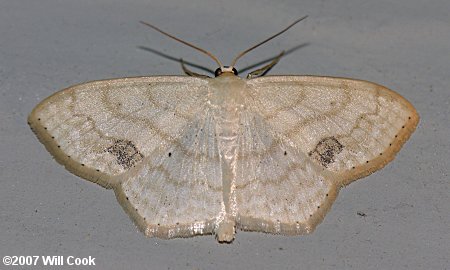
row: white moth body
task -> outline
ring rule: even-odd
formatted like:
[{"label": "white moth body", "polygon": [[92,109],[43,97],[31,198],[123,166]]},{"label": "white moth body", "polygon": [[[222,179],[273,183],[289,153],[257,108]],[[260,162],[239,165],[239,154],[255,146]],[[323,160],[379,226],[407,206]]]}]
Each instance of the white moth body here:
[{"label": "white moth body", "polygon": [[211,104],[216,121],[216,132],[218,140],[219,155],[221,159],[222,173],[223,202],[224,204],[224,219],[219,221],[216,234],[220,242],[224,241],[229,242],[234,239],[235,227],[235,222],[238,212],[235,190],[236,184],[236,161],[238,152],[239,124],[240,115],[244,106],[244,98],[246,90],[246,83],[238,77],[224,72],[223,75],[211,80],[210,83],[212,91],[211,94],[212,100]]},{"label": "white moth body", "polygon": [[[381,168],[391,161],[415,129],[419,120],[417,112],[409,102],[398,94],[380,85],[365,81],[351,79],[313,76],[272,76],[241,80],[232,66],[246,52],[264,43],[264,41],[238,55],[229,67],[225,67],[211,54],[192,45],[186,44],[211,56],[219,65],[216,78],[203,78],[185,68],[186,73],[193,76],[164,76],[125,78],[90,82],[73,86],[56,93],[40,103],[29,115],[28,123],[39,139],[58,162],[77,175],[114,191],[119,202],[135,223],[147,236],[167,238],[214,234],[219,242],[232,242],[237,230],[254,231],[290,235],[309,234],[321,222],[334,201],[340,188]],[[250,74],[256,76],[267,71],[280,59],[281,53],[272,63]],[[169,37],[180,40],[149,24],[144,23]],[[290,28],[301,18],[267,41]]]}]

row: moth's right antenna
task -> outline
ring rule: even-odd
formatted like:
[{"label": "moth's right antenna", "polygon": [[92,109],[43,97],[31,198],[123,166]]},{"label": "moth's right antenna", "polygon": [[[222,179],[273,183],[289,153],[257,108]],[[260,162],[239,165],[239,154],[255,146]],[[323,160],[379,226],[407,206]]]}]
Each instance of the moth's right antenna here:
[{"label": "moth's right antenna", "polygon": [[299,22],[307,18],[309,16],[305,16],[298,19],[281,31],[263,41],[251,47],[240,53],[235,57],[230,66],[235,66],[235,65],[239,58],[240,58],[247,53],[252,50],[267,42],[276,37],[280,35],[285,32]]},{"label": "moth's right antenna", "polygon": [[164,31],[149,23],[142,21],[139,22],[141,23],[152,28],[153,29],[169,37],[186,45],[195,49],[207,55],[213,59],[219,66],[219,67],[223,67],[223,66],[219,60],[211,53],[194,45],[189,43],[174,36]]}]

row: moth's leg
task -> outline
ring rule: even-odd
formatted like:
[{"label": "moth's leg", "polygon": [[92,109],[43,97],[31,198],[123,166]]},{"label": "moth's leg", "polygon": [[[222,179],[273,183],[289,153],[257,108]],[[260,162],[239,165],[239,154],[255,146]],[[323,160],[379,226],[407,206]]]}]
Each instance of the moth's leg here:
[{"label": "moth's leg", "polygon": [[189,76],[204,78],[210,78],[209,76],[201,74],[196,73],[188,69],[184,63],[183,59],[180,59],[180,62],[184,73]]},{"label": "moth's leg", "polygon": [[284,54],[285,52],[283,51],[267,65],[250,73],[247,75],[247,79],[251,79],[251,78],[264,76],[274,65],[276,65]]}]

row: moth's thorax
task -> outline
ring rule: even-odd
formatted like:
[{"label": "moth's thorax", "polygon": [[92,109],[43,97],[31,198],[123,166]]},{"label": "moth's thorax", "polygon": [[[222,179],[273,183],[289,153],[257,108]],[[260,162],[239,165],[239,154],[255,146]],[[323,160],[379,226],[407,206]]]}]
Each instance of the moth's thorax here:
[{"label": "moth's thorax", "polygon": [[210,104],[214,107],[228,110],[235,109],[240,109],[244,104],[245,96],[247,88],[248,87],[246,81],[235,75],[228,73],[224,73],[220,76],[209,80],[210,90],[209,100]]}]

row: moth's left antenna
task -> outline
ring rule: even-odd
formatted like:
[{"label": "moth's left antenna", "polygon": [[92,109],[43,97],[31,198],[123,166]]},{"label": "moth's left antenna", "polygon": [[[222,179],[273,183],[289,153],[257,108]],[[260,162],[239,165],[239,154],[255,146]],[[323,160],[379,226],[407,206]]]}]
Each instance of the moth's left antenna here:
[{"label": "moth's left antenna", "polygon": [[219,66],[219,67],[223,67],[223,66],[217,57],[216,57],[211,53],[207,51],[192,44],[178,38],[164,31],[149,23],[142,21],[139,22],[147,26],[148,26],[164,35],[169,37],[188,46],[197,50],[207,55],[213,59]]}]

